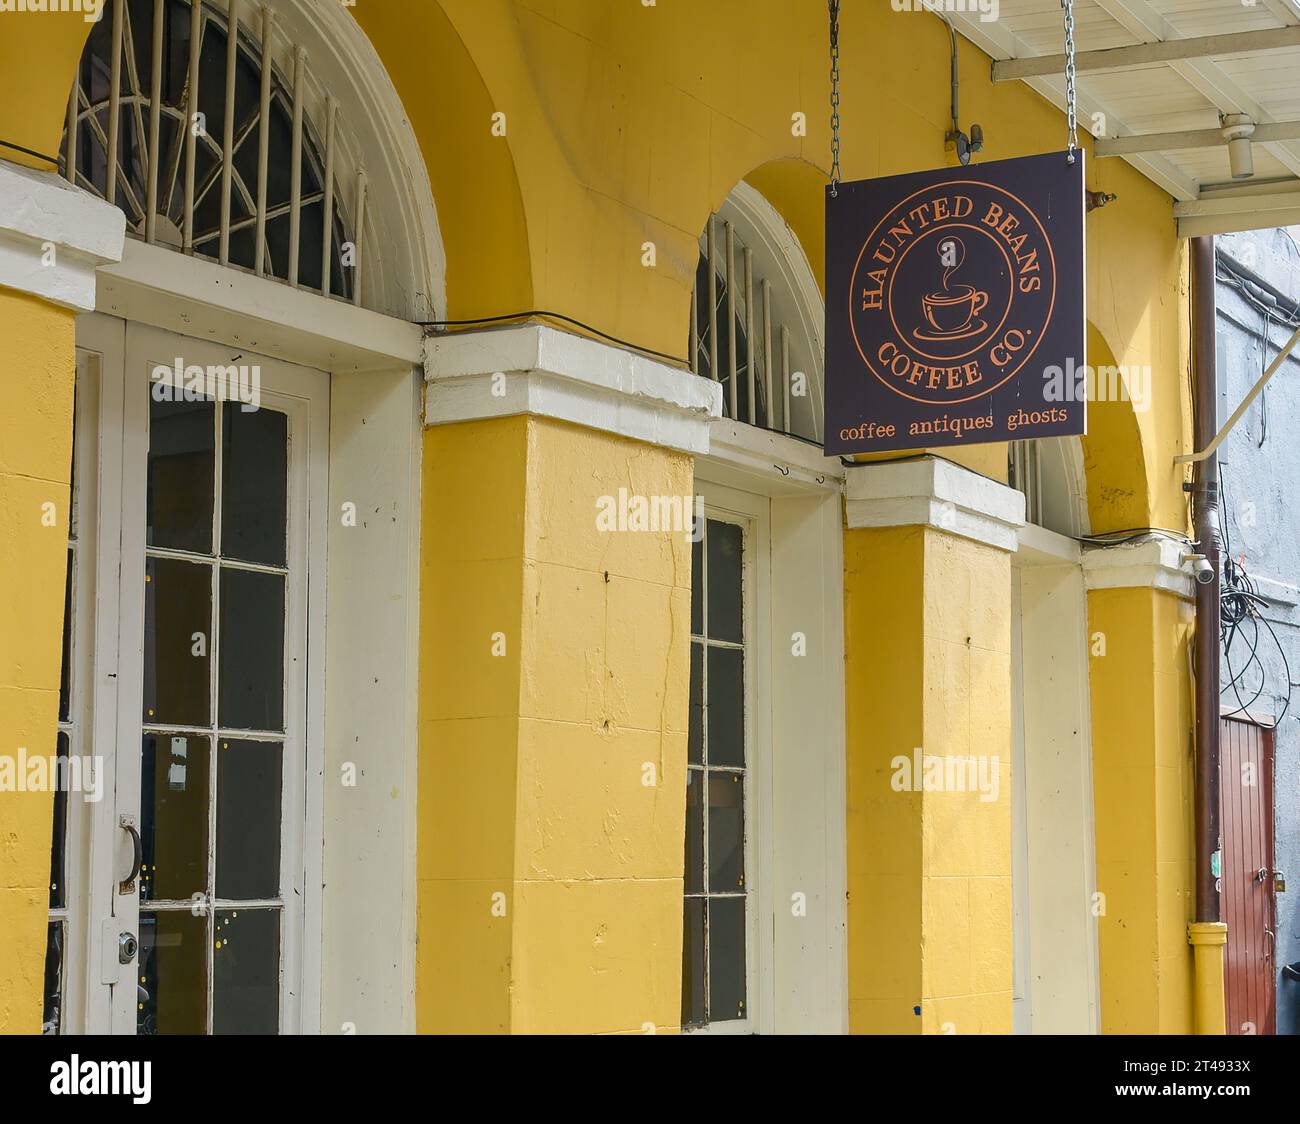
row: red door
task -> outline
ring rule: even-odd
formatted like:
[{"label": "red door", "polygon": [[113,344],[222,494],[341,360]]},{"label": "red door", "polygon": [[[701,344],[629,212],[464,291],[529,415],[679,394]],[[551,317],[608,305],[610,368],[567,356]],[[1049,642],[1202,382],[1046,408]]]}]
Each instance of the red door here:
[{"label": "red door", "polygon": [[1227,1034],[1275,1034],[1275,918],[1273,806],[1273,730],[1235,719],[1221,720],[1221,816],[1222,844],[1221,891],[1222,918],[1228,925],[1225,969]]}]

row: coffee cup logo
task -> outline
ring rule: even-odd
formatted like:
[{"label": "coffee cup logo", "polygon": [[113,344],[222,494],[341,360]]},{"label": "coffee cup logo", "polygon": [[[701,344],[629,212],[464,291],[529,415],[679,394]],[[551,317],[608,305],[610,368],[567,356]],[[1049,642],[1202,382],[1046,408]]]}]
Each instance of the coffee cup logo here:
[{"label": "coffee cup logo", "polygon": [[857,353],[873,376],[903,398],[938,405],[969,401],[992,392],[1021,370],[1035,351],[1051,319],[1056,293],[1056,269],[1052,248],[1042,222],[1026,203],[1002,188],[972,179],[935,185],[908,196],[879,221],[859,251],[850,280],[850,322]]},{"label": "coffee cup logo", "polygon": [[954,339],[978,334],[988,325],[978,316],[988,304],[989,294],[968,284],[958,284],[951,279],[965,259],[965,246],[959,237],[951,236],[938,245],[939,261],[944,265],[940,289],[922,296],[922,307],[927,324],[912,330],[915,338],[926,341]]}]

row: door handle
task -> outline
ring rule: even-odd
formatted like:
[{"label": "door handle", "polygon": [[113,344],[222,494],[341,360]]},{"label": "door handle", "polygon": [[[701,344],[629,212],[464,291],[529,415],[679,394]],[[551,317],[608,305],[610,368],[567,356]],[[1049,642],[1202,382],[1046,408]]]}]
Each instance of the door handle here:
[{"label": "door handle", "polygon": [[1266,928],[1264,931],[1269,939],[1269,946],[1265,956],[1265,960],[1272,960],[1275,946],[1275,933],[1270,929]]},{"label": "door handle", "polygon": [[119,883],[118,892],[123,895],[133,893],[135,889],[135,883],[141,869],[142,859],[142,840],[132,817],[124,815],[119,818],[119,826],[129,834],[132,840],[133,850],[133,857],[131,870],[127,877]]}]

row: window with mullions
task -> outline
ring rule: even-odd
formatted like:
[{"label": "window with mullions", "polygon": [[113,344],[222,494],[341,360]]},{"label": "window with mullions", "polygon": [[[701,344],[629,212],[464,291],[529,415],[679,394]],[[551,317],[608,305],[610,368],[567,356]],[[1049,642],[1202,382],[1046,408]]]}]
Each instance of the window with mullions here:
[{"label": "window with mullions", "polygon": [[723,415],[733,420],[821,444],[822,399],[821,325],[823,317],[822,300],[795,236],[771,205],[749,186],[740,184],[709,219],[699,241],[700,252],[692,295],[688,350],[692,372],[721,384]]},{"label": "window with mullions", "polygon": [[285,902],[282,862],[283,810],[286,717],[287,415],[265,406],[249,413],[233,402],[151,400],[148,450],[141,798],[139,1033],[276,1033],[280,1026],[280,990]]},{"label": "window with mullions", "polygon": [[[353,234],[343,222],[343,196],[325,170],[332,165],[333,120],[320,129],[302,113],[302,75],[282,76],[269,60],[264,37],[269,26],[253,4],[244,4],[234,57],[228,53],[230,13],[188,0],[120,0],[106,4],[105,17],[93,26],[78,68],[59,161],[64,176],[121,208],[130,233],[149,242],[169,246],[333,296],[352,298],[355,272],[343,256]],[[297,179],[292,175],[295,156],[300,160]],[[197,24],[197,52],[190,50]]]},{"label": "window with mullions", "polygon": [[682,1000],[682,1027],[695,1028],[748,1018],[747,967],[749,960],[747,912],[750,908],[746,862],[747,757],[745,691],[746,670],[744,560],[745,536],[741,525],[708,518],[703,539],[693,547],[690,691],[685,847]]}]

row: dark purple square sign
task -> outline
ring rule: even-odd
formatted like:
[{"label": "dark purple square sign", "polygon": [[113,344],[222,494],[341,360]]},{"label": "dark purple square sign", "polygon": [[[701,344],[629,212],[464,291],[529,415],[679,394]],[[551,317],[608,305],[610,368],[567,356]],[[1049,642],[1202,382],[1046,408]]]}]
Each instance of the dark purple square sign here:
[{"label": "dark purple square sign", "polygon": [[1081,434],[1086,430],[1084,266],[1084,155],[1079,150],[1072,165],[1064,152],[840,184],[836,197],[827,192],[825,451],[831,454],[913,449]]}]

